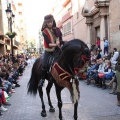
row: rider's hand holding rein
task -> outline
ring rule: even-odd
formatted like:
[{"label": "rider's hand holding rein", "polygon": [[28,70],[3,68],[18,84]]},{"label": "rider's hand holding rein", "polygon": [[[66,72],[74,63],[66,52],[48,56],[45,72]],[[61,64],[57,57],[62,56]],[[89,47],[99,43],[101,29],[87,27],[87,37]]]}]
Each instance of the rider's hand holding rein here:
[{"label": "rider's hand holding rein", "polygon": [[58,41],[55,42],[57,43],[49,43],[49,47],[55,47],[60,46],[60,42]]}]

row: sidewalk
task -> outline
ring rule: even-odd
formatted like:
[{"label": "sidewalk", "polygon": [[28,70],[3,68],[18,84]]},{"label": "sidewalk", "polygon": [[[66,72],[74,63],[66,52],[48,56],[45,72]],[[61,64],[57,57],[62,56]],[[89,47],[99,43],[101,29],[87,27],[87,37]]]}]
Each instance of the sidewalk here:
[{"label": "sidewalk", "polygon": [[[29,65],[24,72],[23,76],[20,77],[20,79],[19,84],[20,82],[21,87],[15,89],[16,93],[12,94],[12,96],[10,99],[10,103],[13,104],[9,107],[7,112],[4,112],[2,116],[0,116],[0,120],[59,120],[58,117],[58,111],[56,95],[54,89],[54,85],[51,93],[51,97],[53,105],[55,108],[56,112],[54,113],[49,113],[49,107],[47,102],[47,98],[45,88],[44,86],[44,99],[46,107],[47,112],[47,116],[46,118],[42,118],[40,114],[41,112],[41,103],[38,93],[36,97],[34,96],[27,95],[27,84],[30,77],[31,72],[31,68]],[[78,112],[78,120],[119,120],[120,118],[120,107],[117,106],[116,103],[117,102],[116,97],[115,95],[110,95],[109,92],[110,91],[109,89],[105,90],[100,90],[102,89],[94,87],[91,85],[87,86],[84,81],[80,81],[80,87],[81,95],[79,103]],[[71,103],[68,90],[66,89],[65,88],[62,92],[63,108],[63,116],[64,120],[73,120],[73,113],[74,109],[72,104]]]}]

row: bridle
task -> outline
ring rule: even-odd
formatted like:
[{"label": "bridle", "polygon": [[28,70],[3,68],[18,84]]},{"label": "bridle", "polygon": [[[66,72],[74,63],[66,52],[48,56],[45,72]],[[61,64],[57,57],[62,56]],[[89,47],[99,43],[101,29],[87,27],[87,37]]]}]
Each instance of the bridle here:
[{"label": "bridle", "polygon": [[63,55],[64,58],[66,63],[70,70],[73,76],[78,75],[82,77],[80,78],[86,78],[86,76],[81,74],[79,71],[82,69],[83,69],[83,68],[86,64],[86,62],[90,60],[90,57],[85,57],[87,56],[83,55],[82,56],[80,55],[83,53],[80,53],[79,58],[81,56],[82,62],[83,61],[84,62],[83,66],[79,68],[79,64],[78,66],[77,64],[78,67],[75,67],[74,70],[74,72],[68,63],[61,48],[59,47],[60,50]]},{"label": "bridle", "polygon": [[83,66],[82,67],[78,67],[80,66],[78,65],[79,66],[74,68],[74,73],[77,75],[81,76],[81,78],[86,78],[86,75],[81,74],[83,73],[78,72],[83,69],[87,62],[88,61],[90,60],[90,57],[85,57],[87,56],[83,55],[82,54],[81,59],[83,62]]}]

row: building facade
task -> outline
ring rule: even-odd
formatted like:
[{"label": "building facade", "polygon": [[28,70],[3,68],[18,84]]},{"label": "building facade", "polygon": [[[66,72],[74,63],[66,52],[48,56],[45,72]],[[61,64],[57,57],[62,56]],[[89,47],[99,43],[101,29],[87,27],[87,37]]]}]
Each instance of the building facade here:
[{"label": "building facade", "polygon": [[25,20],[24,7],[24,0],[15,0],[15,3],[17,7],[17,11],[16,16],[17,14],[16,24],[17,22],[16,26],[16,30],[18,34],[17,36],[16,36],[20,44],[19,45],[19,53],[24,53],[26,49],[27,46],[26,45],[27,36],[26,31],[26,24]]},{"label": "building facade", "polygon": [[56,0],[54,5],[52,9],[52,12],[51,12],[54,16],[57,23],[57,28],[58,26],[61,30],[63,34],[63,40],[68,41],[74,38],[73,29],[72,30],[73,26],[73,22],[72,7],[71,0],[65,0],[67,1],[63,0]]},{"label": "building facade", "polygon": [[[83,40],[89,47],[92,45],[96,45],[96,40],[97,36],[99,36],[101,41],[101,46],[102,50],[104,47],[104,43],[103,38],[106,36],[109,42],[109,49],[114,49],[112,48],[116,47],[120,50],[119,46],[120,44],[120,16],[119,12],[120,8],[120,0],[56,0],[55,4],[52,9],[52,12],[51,12],[54,16],[57,22],[57,26],[60,28],[61,28],[63,35],[63,40],[70,40],[74,38],[77,38]],[[71,24],[69,23],[70,21],[71,23]]]},{"label": "building facade", "polygon": [[20,0],[0,0],[0,53],[3,54],[11,53],[11,39],[7,36],[6,35],[7,32],[10,32],[10,28],[7,16],[6,17],[6,13],[5,11],[7,8],[7,6],[11,6],[10,7],[12,11],[15,16],[15,20],[13,21],[12,22],[12,32],[16,32],[17,34],[13,40],[13,50],[14,54],[21,53],[23,53],[23,48],[25,48],[26,32],[25,19],[24,21],[23,13],[24,13],[22,1]]}]

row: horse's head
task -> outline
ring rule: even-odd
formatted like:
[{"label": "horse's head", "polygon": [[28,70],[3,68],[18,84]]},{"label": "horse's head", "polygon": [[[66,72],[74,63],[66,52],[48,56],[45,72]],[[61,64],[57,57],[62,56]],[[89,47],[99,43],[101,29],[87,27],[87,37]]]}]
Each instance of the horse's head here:
[{"label": "horse's head", "polygon": [[75,75],[79,73],[80,76],[83,77],[85,77],[81,75],[83,74],[86,69],[87,64],[90,58],[90,51],[87,45],[82,41],[78,39],[76,39],[66,42],[62,48],[62,54],[61,54],[59,63],[62,67],[64,69],[74,76]]},{"label": "horse's head", "polygon": [[90,58],[90,51],[88,47],[84,42],[79,40],[79,42],[77,43],[79,43],[77,47],[75,47],[79,49],[78,50],[76,53],[75,57],[72,59],[74,60],[73,63],[75,75],[77,74],[78,75],[82,78],[85,78],[86,76],[84,74],[87,69]]}]

